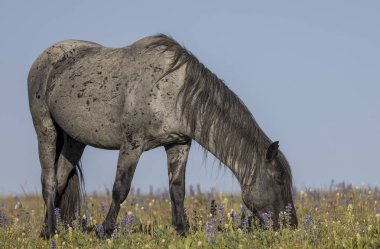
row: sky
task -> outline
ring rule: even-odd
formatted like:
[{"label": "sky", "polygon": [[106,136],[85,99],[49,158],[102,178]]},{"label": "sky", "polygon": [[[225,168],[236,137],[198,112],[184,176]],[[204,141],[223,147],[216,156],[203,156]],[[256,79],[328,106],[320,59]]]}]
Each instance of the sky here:
[{"label": "sky", "polygon": [[[59,40],[76,39],[93,41],[111,47],[125,46],[145,36],[163,33],[170,35],[189,50],[236,93],[248,107],[261,127],[271,139],[280,141],[280,147],[290,163],[296,188],[327,188],[331,181],[351,183],[357,186],[380,186],[380,14],[380,2],[376,1],[219,1],[59,1],[0,1],[0,166],[0,195],[27,193],[39,193],[41,189],[36,135],[33,127],[27,99],[27,74],[32,63],[43,50]],[[240,192],[240,186],[227,168],[219,168],[217,160],[210,156],[205,160],[201,146],[193,143],[186,172],[186,186],[200,184],[204,190],[214,189],[225,192]],[[82,158],[87,192],[104,192],[106,188],[111,189],[116,171],[117,151],[109,151],[87,147]],[[163,147],[142,154],[132,185],[146,192],[151,184],[156,190],[168,188],[166,157]]]}]

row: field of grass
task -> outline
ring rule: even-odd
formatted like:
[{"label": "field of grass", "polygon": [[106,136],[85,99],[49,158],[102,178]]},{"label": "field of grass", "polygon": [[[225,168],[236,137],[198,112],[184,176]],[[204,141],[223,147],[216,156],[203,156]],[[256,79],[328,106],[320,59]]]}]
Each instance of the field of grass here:
[{"label": "field of grass", "polygon": [[[51,240],[42,240],[39,235],[43,220],[44,207],[41,196],[16,196],[0,197],[0,248],[160,248],[380,248],[380,190],[373,188],[356,188],[339,184],[328,191],[300,190],[296,192],[295,203],[299,225],[297,229],[291,229],[283,228],[277,231],[270,230],[270,219],[266,229],[250,226],[249,213],[242,204],[240,196],[226,195],[222,193],[199,194],[187,195],[186,204],[189,227],[189,235],[185,237],[177,236],[171,225],[171,217],[170,200],[167,193],[140,196],[130,195],[122,207],[117,228],[112,237],[106,240],[100,240],[95,235],[95,228],[103,221],[110,203],[110,196],[93,194],[88,197],[87,217],[83,214],[72,227],[65,229],[60,225],[57,233]],[[59,221],[59,210],[57,210],[57,218]]]}]

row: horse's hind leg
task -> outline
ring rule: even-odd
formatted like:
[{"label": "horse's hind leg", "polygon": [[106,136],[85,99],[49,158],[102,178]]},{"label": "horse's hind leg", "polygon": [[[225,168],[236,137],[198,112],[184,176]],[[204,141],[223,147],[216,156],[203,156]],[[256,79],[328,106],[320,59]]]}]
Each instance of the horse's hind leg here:
[{"label": "horse's hind leg", "polygon": [[71,225],[72,222],[80,212],[80,181],[77,170],[75,167],[78,163],[84,151],[85,145],[75,140],[68,135],[63,132],[64,140],[62,149],[57,162],[57,172],[56,176],[57,180],[57,187],[56,206],[60,208],[62,221],[66,224]]},{"label": "horse's hind leg", "polygon": [[42,193],[46,208],[45,222],[43,230],[41,232],[41,236],[45,238],[51,237],[55,232],[54,204],[56,191],[56,184],[55,171],[54,167],[56,155],[57,129],[49,113],[47,106],[40,103],[36,103],[32,110],[32,115],[34,124],[38,139],[38,148],[41,167],[41,173]]},{"label": "horse's hind leg", "polygon": [[191,139],[188,143],[184,144],[174,144],[166,146],[165,147],[167,154],[168,163],[169,183],[169,188],[172,206],[172,223],[176,230],[179,235],[186,235],[187,229],[187,224],[184,207],[185,191],[185,170],[188,156],[191,144]]}]

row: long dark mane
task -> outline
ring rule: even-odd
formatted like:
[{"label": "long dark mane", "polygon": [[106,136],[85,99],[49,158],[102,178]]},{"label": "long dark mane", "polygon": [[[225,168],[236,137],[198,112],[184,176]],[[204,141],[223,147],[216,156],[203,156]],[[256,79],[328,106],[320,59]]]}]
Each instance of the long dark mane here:
[{"label": "long dark mane", "polygon": [[[271,141],[261,129],[248,109],[235,93],[230,90],[223,81],[214,74],[206,67],[190,52],[171,38],[165,35],[161,34],[154,37],[154,42],[147,46],[147,49],[152,49],[159,48],[161,53],[169,52],[173,55],[171,65],[167,71],[161,76],[159,80],[186,64],[186,70],[185,81],[179,93],[177,101],[180,100],[182,114],[191,130],[194,134],[197,126],[202,127],[199,142],[204,145],[208,145],[212,142],[215,148],[215,154],[217,154],[222,162],[228,162],[232,167],[238,163],[240,173],[244,180],[253,178],[258,167],[264,165],[260,161],[264,156]],[[291,184],[291,172],[288,163],[284,161],[284,179]],[[209,141],[211,137],[213,141]],[[282,156],[283,160],[287,160]]]}]

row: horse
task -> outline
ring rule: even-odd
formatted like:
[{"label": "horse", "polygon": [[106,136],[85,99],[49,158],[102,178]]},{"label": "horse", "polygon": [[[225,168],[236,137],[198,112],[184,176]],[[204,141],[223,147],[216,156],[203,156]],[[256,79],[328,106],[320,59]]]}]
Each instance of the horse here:
[{"label": "horse", "polygon": [[138,161],[143,152],[163,145],[167,154],[170,199],[172,204],[172,224],[178,234],[186,234],[187,230],[184,207],[185,189],[185,170],[192,139],[198,143],[230,169],[240,184],[242,201],[259,221],[263,222],[262,213],[270,214],[275,227],[279,226],[279,213],[288,211],[290,226],[298,226],[292,195],[292,177],[290,165],[279,148],[278,141],[272,142],[259,126],[246,106],[227,86],[189,51],[168,35],[159,34],[142,38],[130,45],[120,48],[108,48],[93,42],[78,40],[65,40],[50,46],[32,64],[28,77],[28,91],[29,105],[37,137],[41,172],[42,194],[46,211],[41,236],[49,239],[56,231],[55,208],[61,208],[61,218],[69,225],[80,211],[80,176],[78,163],[86,145],[104,149],[119,150],[116,175],[112,191],[112,201],[105,219],[102,224],[106,235],[111,235],[114,230],[121,204],[127,197]]}]

